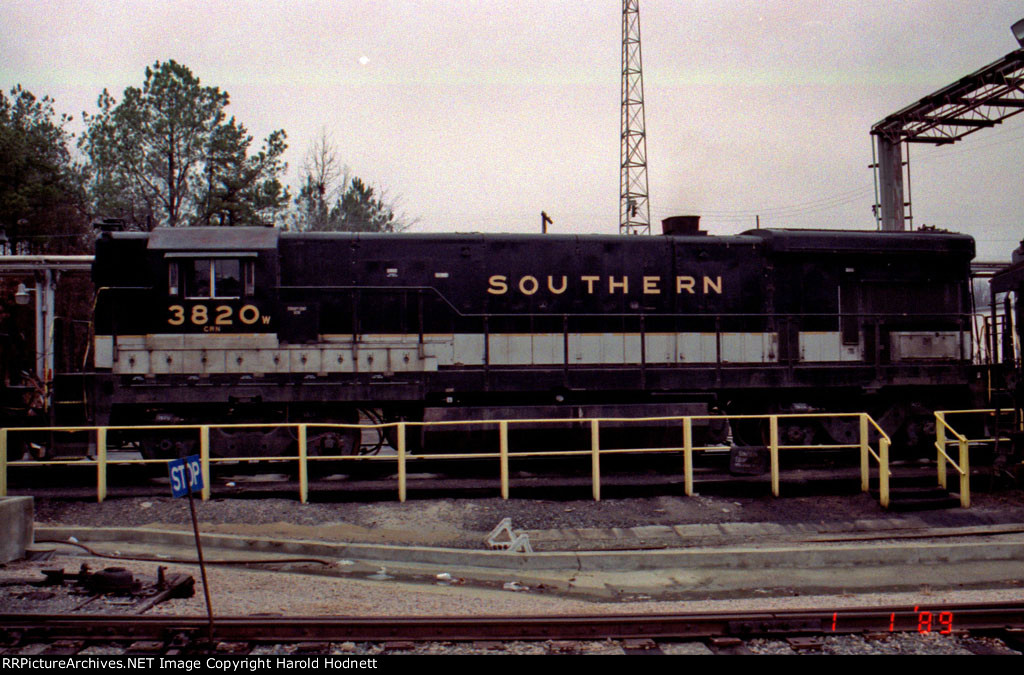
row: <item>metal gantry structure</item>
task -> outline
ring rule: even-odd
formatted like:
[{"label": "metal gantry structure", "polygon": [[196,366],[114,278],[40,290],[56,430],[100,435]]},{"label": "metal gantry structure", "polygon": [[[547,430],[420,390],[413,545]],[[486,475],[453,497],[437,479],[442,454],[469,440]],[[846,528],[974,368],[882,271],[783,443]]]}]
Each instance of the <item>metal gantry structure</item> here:
[{"label": "metal gantry structure", "polygon": [[34,288],[27,287],[23,282],[19,287],[15,299],[18,304],[27,304],[34,300],[35,316],[35,377],[43,387],[48,407],[54,372],[54,332],[56,288],[60,275],[65,272],[91,272],[93,259],[92,255],[0,255],[0,276],[24,277],[30,275],[34,278]]},{"label": "metal gantry structure", "polygon": [[876,161],[878,188],[876,215],[880,229],[884,231],[901,231],[906,229],[905,208],[911,205],[904,197],[904,167],[910,165],[903,159],[902,145],[913,143],[937,145],[951,144],[978,130],[995,126],[1008,118],[1024,111],[1024,47],[890,115],[872,127],[871,134],[875,138],[877,154]]},{"label": "metal gantry structure", "polygon": [[621,131],[619,221],[621,234],[650,234],[650,213],[649,209],[643,84],[639,11],[639,0],[623,0],[622,25]]}]

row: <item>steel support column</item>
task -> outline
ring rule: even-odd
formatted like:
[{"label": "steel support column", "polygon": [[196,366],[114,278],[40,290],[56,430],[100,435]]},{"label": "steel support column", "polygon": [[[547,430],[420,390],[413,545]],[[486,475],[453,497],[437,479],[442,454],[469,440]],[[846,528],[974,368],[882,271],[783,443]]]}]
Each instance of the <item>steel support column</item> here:
[{"label": "steel support column", "polygon": [[881,135],[877,135],[876,140],[878,155],[879,187],[880,191],[881,225],[883,231],[905,231],[904,208],[904,191],[902,161],[902,144],[899,140],[895,142]]}]

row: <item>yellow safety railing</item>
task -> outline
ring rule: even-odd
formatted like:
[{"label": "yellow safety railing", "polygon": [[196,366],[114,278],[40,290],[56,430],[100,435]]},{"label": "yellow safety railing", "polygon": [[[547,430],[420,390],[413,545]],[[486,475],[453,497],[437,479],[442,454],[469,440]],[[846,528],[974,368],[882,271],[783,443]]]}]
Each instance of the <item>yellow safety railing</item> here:
[{"label": "yellow safety railing", "polygon": [[[1014,414],[1012,409],[967,409],[957,410],[938,411],[934,412],[936,423],[936,436],[935,447],[937,451],[937,476],[939,485],[947,490],[947,463],[959,474],[960,504],[965,508],[970,508],[970,446],[1001,442],[1012,442],[1011,438],[995,436],[991,438],[968,438],[953,428],[946,419],[950,415],[976,415],[995,416],[999,414]],[[949,445],[954,443],[958,446],[958,461],[954,461],[946,452]],[[952,436],[952,441],[947,437],[947,433]],[[999,428],[997,423],[994,427]]]},{"label": "yellow safety railing", "polygon": [[[879,465],[879,500],[883,508],[888,508],[890,501],[890,484],[891,472],[889,468],[889,452],[891,444],[891,440],[887,433],[866,413],[861,413],[859,418],[860,428],[861,487],[863,492],[868,492],[870,488],[869,482],[870,474],[870,458],[874,457]],[[879,452],[875,453],[870,446],[870,430],[869,425],[874,427],[878,436]]]},{"label": "yellow safety railing", "polygon": [[[192,425],[154,425],[111,427],[82,426],[74,427],[29,427],[0,429],[0,496],[7,495],[7,470],[9,466],[72,465],[95,464],[97,473],[97,501],[103,501],[107,495],[107,469],[109,465],[166,464],[167,459],[108,459],[108,433],[113,432],[172,430],[179,433],[190,430],[197,431],[203,475],[208,477],[211,464],[272,461],[298,461],[299,501],[307,503],[310,461],[396,461],[399,500],[405,502],[407,494],[407,464],[414,460],[498,459],[501,497],[509,498],[509,458],[590,456],[593,499],[601,499],[601,455],[682,453],[683,459],[684,493],[693,496],[693,453],[721,449],[721,445],[696,446],[693,439],[695,420],[767,420],[772,496],[780,496],[780,450],[855,449],[860,451],[861,488],[869,492],[871,457],[879,464],[880,502],[886,508],[889,503],[889,437],[867,413],[794,413],[769,415],[711,415],[633,418],[595,418],[468,420],[429,422],[410,421],[370,424],[309,423]],[[210,457],[210,428],[224,429],[294,428],[297,433],[298,456]],[[410,454],[406,446],[409,427],[461,426],[498,426],[499,452]],[[8,441],[10,432],[23,433],[57,432],[66,433],[95,433],[96,445],[95,459],[8,461]],[[309,455],[307,439],[311,427],[317,430],[338,429],[379,430],[393,428],[395,456],[355,455]],[[509,452],[509,428],[515,425],[542,425],[567,423],[590,425],[590,449],[582,450]],[[779,420],[794,418],[856,418],[859,422],[859,443],[798,445],[779,443]],[[660,422],[681,424],[683,446],[647,448],[600,448],[601,423],[635,423]],[[879,453],[871,447],[870,429],[873,425],[878,435]],[[205,501],[211,497],[210,480],[205,480],[201,496]]]}]

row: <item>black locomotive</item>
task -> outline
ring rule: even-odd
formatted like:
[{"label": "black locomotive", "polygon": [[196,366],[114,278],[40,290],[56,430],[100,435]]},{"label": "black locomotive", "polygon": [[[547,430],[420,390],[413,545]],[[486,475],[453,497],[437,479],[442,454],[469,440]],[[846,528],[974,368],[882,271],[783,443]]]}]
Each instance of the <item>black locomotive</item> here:
[{"label": "black locomotive", "polygon": [[[924,440],[929,409],[968,404],[972,379],[970,266],[975,244],[969,236],[931,231],[904,233],[837,231],[754,230],[732,237],[697,233],[648,237],[539,235],[290,233],[261,228],[179,228],[140,233],[107,233],[97,241],[94,276],[97,293],[95,318],[96,418],[97,424],[216,423],[385,420],[423,421],[732,414],[820,410],[869,411],[904,445]],[[293,440],[287,432],[214,432],[213,451],[219,455],[281,454]],[[784,442],[849,442],[858,435],[855,423],[785,423]],[[763,442],[758,424],[701,424],[704,438],[756,445]],[[310,452],[355,453],[360,443],[358,432],[315,435]],[[455,434],[413,434],[412,449],[489,441],[473,429]],[[174,452],[173,440],[154,438],[144,447],[148,457]],[[632,426],[622,443],[655,430]],[[524,444],[544,443],[550,432],[523,439]],[[611,430],[601,445],[619,443]]]},{"label": "black locomotive", "polygon": [[1020,355],[1024,344],[1024,240],[1011,256],[1011,263],[993,276],[990,286],[991,292],[989,314],[986,320],[988,343],[986,347],[992,366],[987,378],[992,404],[996,411],[993,436],[996,440],[993,468],[1008,471],[1019,483],[1024,477],[1024,420],[1021,415],[1024,408],[1024,364]]}]

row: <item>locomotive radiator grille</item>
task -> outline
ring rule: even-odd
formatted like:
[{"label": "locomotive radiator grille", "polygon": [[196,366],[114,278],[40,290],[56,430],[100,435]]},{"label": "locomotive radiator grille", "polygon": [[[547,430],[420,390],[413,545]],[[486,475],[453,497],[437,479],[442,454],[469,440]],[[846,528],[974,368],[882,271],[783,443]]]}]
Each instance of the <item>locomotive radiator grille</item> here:
[{"label": "locomotive radiator grille", "polygon": [[111,336],[96,336],[96,365],[119,374],[159,375],[171,374],[262,373],[375,373],[428,372],[448,367],[525,365],[544,366],[573,365],[687,364],[714,363],[776,363],[779,337],[774,333],[633,333],[540,333],[536,334],[492,334],[486,337],[481,334],[453,334],[425,335],[421,344],[417,335],[362,335],[354,344],[351,336],[324,336],[323,341],[313,345],[278,345],[274,336],[265,336],[255,344],[259,348],[243,348],[239,336],[202,335],[186,336],[118,336],[116,351]]}]

